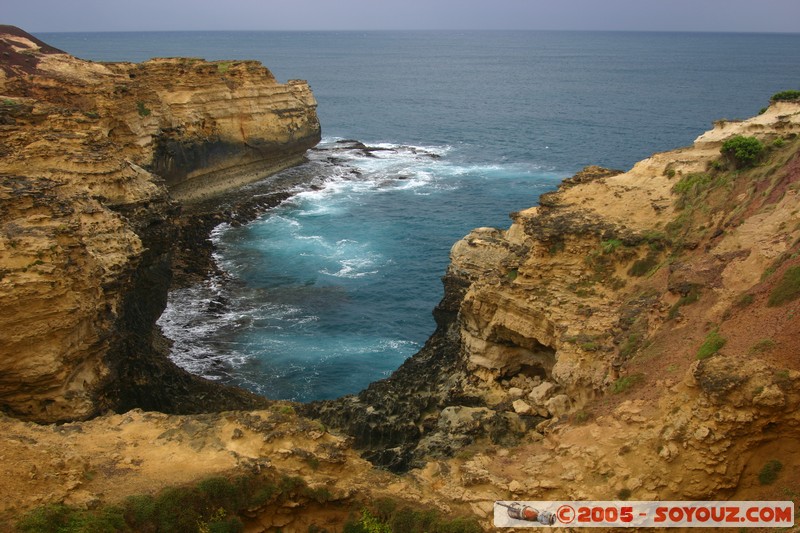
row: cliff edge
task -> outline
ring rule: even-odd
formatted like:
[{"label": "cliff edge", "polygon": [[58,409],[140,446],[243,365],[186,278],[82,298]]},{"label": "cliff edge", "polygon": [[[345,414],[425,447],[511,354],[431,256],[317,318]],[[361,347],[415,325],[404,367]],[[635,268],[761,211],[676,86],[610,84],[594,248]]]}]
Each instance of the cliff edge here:
[{"label": "cliff edge", "polygon": [[[309,405],[306,412],[352,435],[366,457],[378,465],[424,477],[456,501],[469,502],[477,516],[491,516],[492,499],[567,500],[650,499],[780,499],[797,485],[800,385],[797,332],[800,327],[800,102],[776,100],[761,114],[745,121],[720,121],[688,147],[653,155],[626,172],[588,167],[540,198],[540,205],[514,214],[509,229],[478,228],[453,246],[445,281],[445,297],[435,313],[439,327],[429,343],[389,378],[352,397]],[[784,466],[783,489],[758,481],[761,470],[772,460]]]},{"label": "cliff edge", "polygon": [[[444,279],[445,295],[434,312],[438,328],[422,350],[389,377],[355,396],[302,406],[279,402],[263,408],[265,400],[191,376],[169,363],[153,323],[164,306],[181,203],[201,200],[260,172],[292,163],[319,134],[311,96],[301,83],[279,85],[256,63],[156,60],[139,65],[86,63],[67,55],[14,28],[0,27],[0,135],[0,404],[4,451],[0,461],[8,479],[0,492],[0,520],[14,521],[35,506],[66,503],[83,516],[101,516],[152,498],[156,490],[179,483],[198,484],[195,493],[248,475],[267,483],[257,502],[190,515],[188,529],[240,512],[250,531],[320,530],[360,518],[362,525],[410,517],[399,505],[432,506],[451,516],[467,512],[481,523],[460,522],[461,531],[491,530],[495,500],[788,500],[800,492],[800,210],[800,101],[775,98],[763,113],[745,121],[720,121],[691,146],[653,155],[626,172],[590,167],[567,179],[535,207],[513,214],[509,229],[478,228],[454,245]],[[286,127],[270,138],[268,125],[248,119],[254,105]],[[179,414],[133,411],[94,417],[99,411],[137,407]],[[41,425],[19,420],[45,422],[93,418],[77,423]]]},{"label": "cliff edge", "polygon": [[183,204],[205,199],[303,161],[305,151],[320,140],[315,98],[304,81],[279,84],[268,70],[254,61],[207,62],[199,59],[155,59],[140,64],[86,62],[49,46],[17,28],[3,25],[0,29],[0,303],[0,407],[11,415],[41,422],[83,419],[108,409],[148,408],[178,413],[262,405],[263,400],[242,391],[222,388],[181,371],[164,357],[164,341],[152,327],[164,307],[171,276],[170,262],[177,231],[175,221]]}]

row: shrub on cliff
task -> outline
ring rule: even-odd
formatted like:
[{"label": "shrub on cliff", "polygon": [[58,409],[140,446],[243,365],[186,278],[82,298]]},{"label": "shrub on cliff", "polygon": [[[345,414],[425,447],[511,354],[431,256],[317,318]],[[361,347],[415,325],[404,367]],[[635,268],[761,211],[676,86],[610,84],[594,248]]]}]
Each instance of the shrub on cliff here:
[{"label": "shrub on cliff", "polygon": [[194,486],[170,487],[155,495],[143,495],[131,496],[119,506],[109,506],[94,510],[81,509],[60,504],[44,506],[33,510],[20,520],[17,525],[20,531],[34,533],[105,533],[124,532],[153,533],[163,531],[198,531],[202,533],[237,533],[244,530],[244,525],[238,515],[250,508],[273,502],[279,503],[285,499],[301,497],[321,503],[330,499],[330,494],[325,490],[310,490],[302,479],[286,477],[276,481],[267,477],[257,476],[241,476],[236,478],[213,477],[203,480]]},{"label": "shrub on cliff", "polygon": [[770,102],[783,101],[800,101],[800,90],[786,90],[775,94],[770,98]]},{"label": "shrub on cliff", "polygon": [[109,507],[93,513],[81,510],[61,504],[55,504],[38,508],[33,511],[23,518],[17,525],[19,531],[34,533],[112,533],[129,530],[118,507]]},{"label": "shrub on cliff", "polygon": [[147,108],[144,102],[142,101],[137,101],[136,106],[137,104],[137,110],[139,115],[143,117],[149,116],[151,114],[151,110]]},{"label": "shrub on cliff", "polygon": [[767,485],[773,483],[777,478],[780,471],[782,470],[783,466],[781,462],[777,460],[769,460],[764,466],[759,473],[758,477],[761,485]]},{"label": "shrub on cliff", "polygon": [[737,135],[724,142],[720,151],[732,160],[738,168],[746,168],[756,164],[764,151],[764,144],[756,138]]}]

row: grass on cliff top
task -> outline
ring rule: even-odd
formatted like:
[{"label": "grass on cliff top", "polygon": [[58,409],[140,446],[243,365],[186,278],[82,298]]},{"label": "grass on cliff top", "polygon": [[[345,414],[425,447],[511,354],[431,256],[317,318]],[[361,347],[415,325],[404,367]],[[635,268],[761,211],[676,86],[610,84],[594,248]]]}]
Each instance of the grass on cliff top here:
[{"label": "grass on cliff top", "polygon": [[481,533],[483,530],[474,518],[454,517],[444,517],[436,510],[416,510],[405,507],[398,509],[396,501],[389,499],[377,500],[374,509],[363,509],[359,517],[350,519],[344,526],[343,533]]},{"label": "grass on cliff top", "polygon": [[311,490],[301,478],[284,477],[276,481],[262,476],[241,476],[236,478],[210,477],[193,486],[168,488],[155,495],[143,495],[131,496],[120,505],[103,507],[95,510],[84,510],[62,504],[44,506],[33,510],[20,520],[17,525],[18,531],[34,533],[133,533],[182,532],[236,533],[244,530],[244,526],[238,515],[247,509],[290,498],[302,497],[319,502],[329,501],[330,497],[326,490]]},{"label": "grass on cliff top", "polygon": [[775,94],[770,98],[770,102],[783,101],[800,101],[800,90],[786,90]]},{"label": "grass on cliff top", "polygon": [[719,158],[710,162],[705,172],[695,172],[682,175],[672,189],[675,198],[676,216],[665,227],[665,232],[678,253],[682,250],[696,248],[704,240],[715,237],[742,223],[745,216],[770,207],[782,198],[784,190],[794,187],[785,168],[800,149],[800,136],[791,133],[773,138],[768,135],[762,138],[735,136],[723,143]]},{"label": "grass on cliff top", "polygon": [[[155,495],[138,495],[127,498],[122,504],[91,510],[80,509],[62,504],[47,505],[33,510],[18,522],[17,530],[28,533],[233,533],[239,533],[246,529],[239,515],[248,510],[272,504],[281,505],[288,500],[324,503],[333,500],[326,488],[310,489],[301,478],[285,476],[276,480],[261,476],[250,475],[233,478],[210,477],[192,486],[167,488]],[[474,518],[443,516],[437,511],[400,508],[395,500],[383,499],[375,502],[371,509],[363,509],[360,516],[352,518],[344,525],[343,533],[479,533],[483,531]],[[310,526],[309,531],[327,531],[317,526]]]}]

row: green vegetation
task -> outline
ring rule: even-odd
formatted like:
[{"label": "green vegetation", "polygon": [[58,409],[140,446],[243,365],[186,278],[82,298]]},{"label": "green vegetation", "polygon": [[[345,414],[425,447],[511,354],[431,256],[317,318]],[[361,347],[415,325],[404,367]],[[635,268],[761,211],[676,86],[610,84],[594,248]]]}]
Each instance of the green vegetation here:
[{"label": "green vegetation", "polygon": [[734,303],[735,307],[746,307],[752,304],[755,299],[753,294],[749,293],[743,293],[738,297]]},{"label": "green vegetation", "polygon": [[767,338],[765,338],[758,341],[750,348],[749,353],[753,354],[766,352],[774,348],[776,344],[774,340]]},{"label": "green vegetation", "polygon": [[670,308],[668,315],[668,319],[671,320],[677,317],[681,307],[695,303],[699,300],[700,295],[699,291],[695,288],[694,288],[688,292],[685,296],[681,296],[677,302]]},{"label": "green vegetation", "polygon": [[311,470],[315,470],[319,469],[321,463],[319,459],[315,456],[313,455],[309,455],[305,460],[305,462],[313,469]]},{"label": "green vegetation", "polygon": [[732,159],[738,168],[745,168],[753,166],[757,163],[765,148],[762,142],[755,138],[738,135],[725,141],[722,146],[721,151],[722,153]]},{"label": "green vegetation", "polygon": [[636,261],[635,261],[628,271],[628,275],[638,277],[644,276],[648,274],[659,265],[658,255],[652,251],[645,257]]},{"label": "green vegetation", "polygon": [[649,230],[641,235],[652,251],[661,251],[671,244],[670,240],[665,233],[655,230]]},{"label": "green vegetation", "polygon": [[767,485],[773,483],[777,478],[779,473],[783,467],[781,462],[773,459],[767,462],[758,474],[758,478],[761,485]]},{"label": "green vegetation", "polygon": [[233,63],[231,62],[219,62],[221,63],[217,63],[217,67],[218,71],[220,74],[224,74],[229,70]]},{"label": "green vegetation", "polygon": [[293,407],[289,405],[282,405],[277,408],[277,409],[280,414],[287,415],[294,415],[295,411]]},{"label": "green vegetation", "polygon": [[792,380],[791,379],[789,370],[781,370],[774,372],[773,377],[774,381],[780,386],[784,387],[790,385]]},{"label": "green vegetation", "polygon": [[140,116],[145,117],[150,115],[151,114],[151,110],[146,107],[144,102],[142,101],[137,101],[137,110]]},{"label": "green vegetation", "polygon": [[800,297],[800,266],[793,266],[786,270],[782,279],[773,289],[769,296],[767,305],[772,307],[779,306],[794,300]]},{"label": "green vegetation", "polygon": [[588,421],[592,418],[592,414],[590,412],[582,410],[578,410],[580,411],[575,412],[573,416],[573,422],[577,424],[582,424]]},{"label": "green vegetation", "polygon": [[772,143],[772,146],[776,148],[780,148],[784,146],[785,142],[785,140],[781,137],[777,137],[779,138],[774,139]]},{"label": "green vegetation", "polygon": [[625,341],[620,348],[619,355],[623,358],[627,358],[631,355],[636,352],[641,344],[642,338],[641,334],[637,333],[631,333]]},{"label": "green vegetation", "polygon": [[477,521],[472,518],[458,518],[450,519],[442,518],[436,510],[421,511],[403,508],[398,511],[393,501],[390,506],[383,500],[377,504],[378,509],[374,513],[367,509],[362,510],[361,516],[357,519],[352,519],[346,523],[343,529],[343,533],[479,533],[483,531]]},{"label": "green vegetation", "polygon": [[82,114],[88,118],[93,119],[97,119],[99,118],[99,114],[97,112],[93,111],[87,111]]},{"label": "green vegetation", "polygon": [[701,191],[705,190],[712,181],[712,177],[710,175],[703,173],[691,173],[681,178],[672,188],[673,192],[681,196],[686,196],[690,195],[695,196]]},{"label": "green vegetation", "polygon": [[619,490],[617,494],[617,498],[624,501],[628,500],[632,494],[631,490],[627,488],[624,488]]},{"label": "green vegetation", "polygon": [[765,270],[762,274],[761,281],[765,280],[777,271],[787,260],[792,259],[797,257],[797,255],[790,252],[784,252],[777,257]]},{"label": "green vegetation", "polygon": [[783,101],[795,101],[800,100],[800,90],[787,90],[775,94],[770,98],[770,102]]},{"label": "green vegetation", "polygon": [[17,526],[22,531],[36,533],[65,533],[69,532],[92,533],[109,533],[119,531],[126,531],[126,525],[119,508],[108,508],[96,513],[82,512],[62,504],[56,504],[38,508],[30,513]]},{"label": "green vegetation", "polygon": [[708,333],[703,343],[698,350],[696,358],[700,360],[709,358],[718,352],[726,343],[726,339],[719,335],[718,331],[715,329]]},{"label": "green vegetation", "polygon": [[622,241],[618,239],[610,239],[601,242],[601,249],[604,254],[609,254],[613,253],[619,247],[623,245]]},{"label": "green vegetation", "polygon": [[709,163],[709,167],[713,170],[718,171],[722,171],[726,170],[726,166],[722,161],[718,160],[714,160]]},{"label": "green vegetation", "polygon": [[565,245],[564,241],[559,240],[554,242],[550,245],[548,249],[548,253],[552,256],[557,254],[561,252],[565,249]]},{"label": "green vegetation", "polygon": [[[275,480],[259,476],[242,476],[235,478],[214,477],[203,480],[194,486],[168,488],[155,495],[138,495],[129,497],[120,505],[91,510],[80,509],[61,504],[44,506],[34,510],[20,520],[17,526],[20,531],[34,533],[155,533],[163,532],[238,533],[245,531],[239,513],[271,503],[279,505],[288,500],[296,501],[300,498],[322,503],[333,500],[332,495],[325,487],[311,490],[301,478],[285,477]],[[400,532],[423,533],[478,533],[482,531],[476,520],[469,518],[443,518],[437,511],[425,510],[398,509],[397,502],[390,499],[377,500],[374,509],[364,509],[358,519],[352,519],[345,524],[343,531],[350,533],[387,533]],[[313,525],[308,531],[325,531]]]},{"label": "green vegetation", "polygon": [[345,524],[344,533],[392,533],[390,526],[371,514],[366,508],[362,512],[361,518],[357,522]]},{"label": "green vegetation", "polygon": [[506,278],[510,281],[514,281],[518,276],[518,270],[516,269],[512,269],[506,274]]},{"label": "green vegetation", "polygon": [[642,382],[644,378],[643,374],[634,374],[622,377],[621,377],[612,384],[611,391],[614,394],[619,394],[624,393],[630,390],[634,387]]},{"label": "green vegetation", "polygon": [[34,510],[20,520],[17,528],[23,532],[40,533],[65,533],[162,532],[236,533],[243,531],[244,526],[238,515],[247,509],[273,502],[278,503],[289,497],[295,498],[299,496],[319,502],[329,501],[331,496],[327,489],[309,489],[301,478],[284,477],[277,481],[258,476],[242,476],[231,479],[220,477],[208,478],[193,486],[167,488],[156,495],[140,495],[128,497],[120,506],[110,506],[95,510],[84,510],[60,504],[41,507]]}]

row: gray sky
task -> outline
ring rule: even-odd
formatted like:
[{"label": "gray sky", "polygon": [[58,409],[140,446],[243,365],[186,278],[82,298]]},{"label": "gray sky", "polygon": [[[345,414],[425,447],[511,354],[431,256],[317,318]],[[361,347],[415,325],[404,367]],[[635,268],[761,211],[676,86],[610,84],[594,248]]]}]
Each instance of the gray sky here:
[{"label": "gray sky", "polygon": [[5,0],[0,15],[0,24],[13,24],[32,32],[67,31],[214,30],[359,30],[382,29],[530,29],[786,32],[800,32],[800,0],[32,0]]}]

